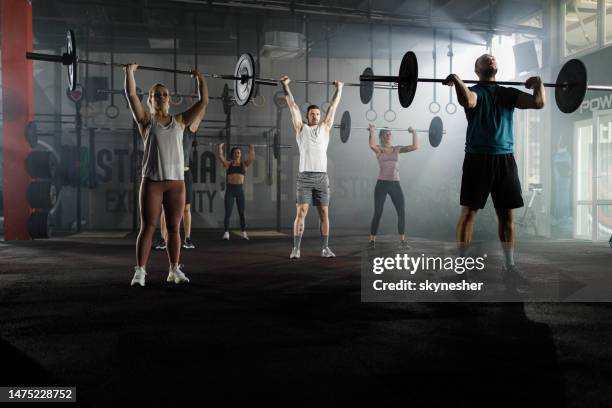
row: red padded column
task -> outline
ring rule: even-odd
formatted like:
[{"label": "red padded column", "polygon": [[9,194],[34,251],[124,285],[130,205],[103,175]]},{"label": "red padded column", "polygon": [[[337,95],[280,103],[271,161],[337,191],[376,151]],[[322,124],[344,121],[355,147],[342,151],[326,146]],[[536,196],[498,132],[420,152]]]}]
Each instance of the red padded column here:
[{"label": "red padded column", "polygon": [[28,233],[27,226],[30,210],[26,197],[26,193],[30,178],[25,167],[25,160],[31,149],[24,136],[24,130],[33,113],[33,77],[32,64],[24,55],[32,49],[32,10],[28,0],[0,0],[0,14],[2,65],[3,146],[3,171],[4,227],[6,240],[26,240],[31,239]]}]

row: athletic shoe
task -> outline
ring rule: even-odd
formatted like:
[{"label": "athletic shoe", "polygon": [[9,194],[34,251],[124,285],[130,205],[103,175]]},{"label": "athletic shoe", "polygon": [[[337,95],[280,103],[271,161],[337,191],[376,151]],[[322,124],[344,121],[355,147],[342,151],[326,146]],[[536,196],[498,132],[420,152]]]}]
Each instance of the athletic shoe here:
[{"label": "athletic shoe", "polygon": [[185,238],[184,243],[183,241],[182,247],[185,249],[194,249],[195,247],[195,246],[192,241],[188,238]]},{"label": "athletic shoe", "polygon": [[166,250],[167,246],[167,245],[164,239],[162,237],[155,246],[154,249],[157,250]]},{"label": "athletic shoe", "polygon": [[180,264],[175,267],[174,268],[170,267],[169,272],[167,279],[167,282],[173,282],[176,284],[187,283],[191,282],[190,281],[181,270],[184,266],[183,264]]},{"label": "athletic shoe", "polygon": [[249,240],[249,238],[246,231],[242,231],[242,235],[243,239],[248,240]]},{"label": "athletic shoe", "polygon": [[229,240],[230,238],[229,232],[226,231],[225,233],[224,231],[223,238],[221,239],[225,240]]},{"label": "athletic shoe", "polygon": [[399,242],[399,244],[398,248],[406,250],[412,248],[408,245],[407,241],[403,240]]},{"label": "athletic shoe", "polygon": [[300,249],[295,247],[293,247],[290,255],[290,259],[299,259],[301,255],[300,253]]},{"label": "athletic shoe", "polygon": [[505,282],[520,286],[526,286],[530,284],[529,280],[525,278],[516,265],[511,265],[508,267],[502,265],[502,278]]},{"label": "athletic shoe", "polygon": [[321,257],[329,258],[337,256],[328,248],[330,247],[324,247],[321,252]]},{"label": "athletic shoe", "polygon": [[135,286],[137,284],[144,288],[145,284],[145,280],[146,272],[144,268],[143,267],[135,266],[134,268],[135,272],[133,278],[131,282],[131,286]]},{"label": "athletic shoe", "polygon": [[370,240],[368,246],[369,249],[375,249],[376,247],[376,241],[374,240]]}]

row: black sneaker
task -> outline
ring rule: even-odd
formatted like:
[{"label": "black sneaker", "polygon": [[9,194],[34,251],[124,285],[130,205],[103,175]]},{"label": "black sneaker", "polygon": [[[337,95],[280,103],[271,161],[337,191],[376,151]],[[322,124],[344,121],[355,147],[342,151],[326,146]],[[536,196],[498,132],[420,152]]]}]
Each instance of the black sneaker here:
[{"label": "black sneaker", "polygon": [[368,246],[369,249],[375,249],[376,247],[376,241],[374,240],[370,240]]},{"label": "black sneaker", "polygon": [[193,244],[193,243],[189,238],[185,238],[184,243],[183,241],[182,247],[185,249],[193,249],[197,247]]},{"label": "black sneaker", "polygon": [[154,249],[157,250],[166,250],[167,246],[165,241],[163,238],[158,241],[159,242],[155,245]]}]

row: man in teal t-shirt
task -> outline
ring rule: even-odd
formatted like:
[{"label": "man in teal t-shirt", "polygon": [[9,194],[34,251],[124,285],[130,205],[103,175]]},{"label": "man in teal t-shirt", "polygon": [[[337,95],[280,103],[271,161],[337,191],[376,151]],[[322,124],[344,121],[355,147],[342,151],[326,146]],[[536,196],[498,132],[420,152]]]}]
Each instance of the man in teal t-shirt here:
[{"label": "man in teal t-shirt", "polygon": [[522,191],[516,165],[513,155],[513,117],[514,109],[542,109],[545,103],[544,88],[540,77],[531,77],[525,83],[525,87],[534,91],[532,95],[513,88],[496,85],[497,64],[494,56],[485,53],[475,61],[475,72],[480,82],[476,85],[468,88],[456,74],[449,75],[443,83],[455,87],[459,104],[464,107],[468,122],[460,197],[461,213],[456,232],[460,256],[464,256],[468,245],[472,238],[473,227],[478,209],[483,209],[490,193],[498,218],[498,234],[501,242],[505,260],[502,273],[506,281],[516,284],[523,284],[527,282],[514,264],[514,242],[515,238],[512,209],[523,207]]}]

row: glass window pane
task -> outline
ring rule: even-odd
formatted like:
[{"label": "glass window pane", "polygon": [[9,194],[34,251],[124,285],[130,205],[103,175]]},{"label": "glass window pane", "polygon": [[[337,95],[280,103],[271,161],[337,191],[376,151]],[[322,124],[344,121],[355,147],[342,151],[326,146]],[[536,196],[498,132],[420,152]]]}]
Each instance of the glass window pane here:
[{"label": "glass window pane", "polygon": [[592,207],[589,203],[589,205],[577,205],[576,212],[575,237],[578,238],[588,239],[592,239]]},{"label": "glass window pane", "polygon": [[612,0],[604,0],[606,1],[605,6],[606,7],[605,18],[606,22],[605,23],[605,29],[606,31],[605,36],[605,40],[606,44],[611,43],[612,41]]},{"label": "glass window pane", "polygon": [[598,7],[597,0],[568,0],[566,3],[564,20],[565,38],[565,55],[571,55],[584,50],[597,46],[598,20],[597,15]]},{"label": "glass window pane", "polygon": [[591,190],[592,178],[592,151],[593,147],[592,142],[592,125],[577,128],[576,162],[576,200],[591,200],[592,198]]},{"label": "glass window pane", "polygon": [[597,163],[597,195],[599,200],[612,200],[612,115],[600,116],[599,125],[599,136],[597,154],[598,154]]},{"label": "glass window pane", "polygon": [[597,240],[608,240],[612,235],[612,205],[601,205],[597,207],[598,211],[598,233]]}]

